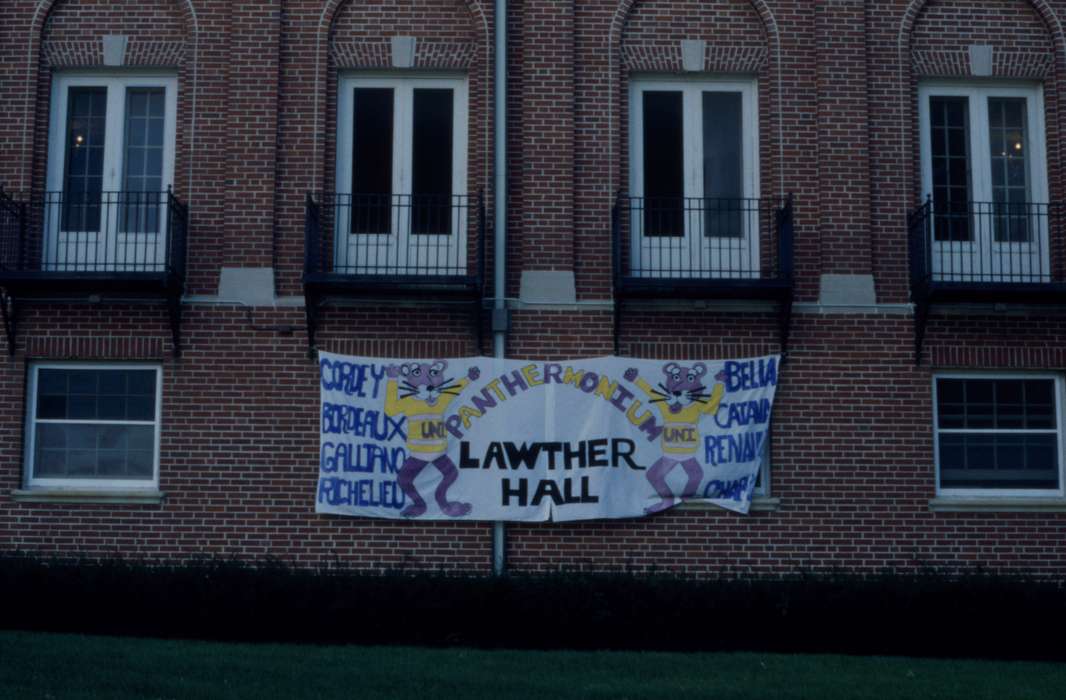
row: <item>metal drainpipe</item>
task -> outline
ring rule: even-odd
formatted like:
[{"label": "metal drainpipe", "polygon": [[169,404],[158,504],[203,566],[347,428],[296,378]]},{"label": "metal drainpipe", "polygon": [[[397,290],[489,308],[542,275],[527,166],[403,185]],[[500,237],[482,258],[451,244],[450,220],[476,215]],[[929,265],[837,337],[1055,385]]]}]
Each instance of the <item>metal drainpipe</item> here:
[{"label": "metal drainpipe", "polygon": [[[507,0],[495,0],[494,22],[495,28],[494,131],[494,255],[494,302],[492,318],[494,345],[494,358],[505,358],[508,322],[505,298],[506,294],[506,232],[507,210],[506,132],[507,60]],[[493,573],[498,576],[505,574],[505,530],[503,522],[493,522],[492,541]]]}]

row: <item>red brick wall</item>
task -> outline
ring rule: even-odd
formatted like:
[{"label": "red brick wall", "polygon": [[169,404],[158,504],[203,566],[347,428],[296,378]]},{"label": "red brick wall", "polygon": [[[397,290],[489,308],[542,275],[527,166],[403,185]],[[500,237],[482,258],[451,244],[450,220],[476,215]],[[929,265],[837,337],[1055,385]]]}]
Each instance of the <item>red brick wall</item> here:
[{"label": "red brick wall", "polygon": [[[513,0],[510,19],[508,296],[517,296],[521,270],[574,270],[580,304],[564,308],[520,307],[513,314],[507,355],[541,360],[612,353],[610,208],[615,192],[628,184],[628,78],[635,73],[679,69],[680,39],[705,39],[708,71],[754,74],[759,82],[760,179],[763,195],[795,194],[798,307],[774,417],[770,490],[781,508],[744,517],[716,510],[682,510],[626,521],[508,526],[508,557],[513,570],[657,568],[694,574],[827,568],[1004,567],[1066,576],[1066,513],[935,513],[928,504],[936,489],[932,449],[931,376],[938,369],[1065,369],[1066,315],[1035,309],[932,315],[922,366],[916,366],[908,301],[905,214],[918,198],[916,85],[923,77],[960,74],[970,44],[993,44],[997,78],[1039,78],[1044,85],[1051,198],[1064,196],[1061,160],[1063,39],[1054,18],[1066,16],[1066,1],[962,0],[859,2],[839,0],[550,0]],[[490,524],[392,522],[314,515],[318,391],[300,306],[246,308],[198,301],[185,305],[183,357],[173,359],[166,310],[151,305],[28,305],[20,322],[17,354],[0,368],[0,548],[170,559],[202,554],[281,557],[309,566],[339,561],[369,569],[405,567],[486,572],[490,569]],[[0,11],[0,105],[0,181],[9,189],[41,188],[47,151],[50,72],[54,66],[98,65],[101,34],[129,34],[131,63],[173,66],[179,78],[177,193],[191,205],[189,292],[214,295],[221,266],[274,267],[279,296],[300,297],[305,193],[333,186],[337,70],[388,69],[391,35],[418,37],[417,68],[465,70],[470,84],[469,188],[491,194],[491,3],[461,0],[278,0],[236,3],[207,0],[112,3],[67,0],[51,5],[19,0]],[[161,505],[30,504],[9,495],[21,486],[26,363],[41,359],[131,359],[159,361],[164,370]],[[680,359],[761,354],[778,350],[778,317],[770,307],[666,301],[624,304],[618,342],[621,355]],[[368,300],[323,310],[318,346],[331,352],[418,357],[479,354],[469,307],[424,298],[401,303]],[[821,273],[874,274],[880,308],[842,313],[816,307]]]}]

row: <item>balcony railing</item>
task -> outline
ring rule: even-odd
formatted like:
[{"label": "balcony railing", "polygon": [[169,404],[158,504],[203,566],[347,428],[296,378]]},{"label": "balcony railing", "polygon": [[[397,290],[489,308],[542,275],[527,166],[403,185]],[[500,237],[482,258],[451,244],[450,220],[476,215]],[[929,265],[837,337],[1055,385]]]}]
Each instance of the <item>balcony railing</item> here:
[{"label": "balcony railing", "polygon": [[481,304],[484,284],[486,227],[485,211],[482,194],[438,196],[326,193],[308,193],[305,202],[305,254],[303,275],[309,351],[313,355],[322,307],[327,299],[366,296],[383,296],[437,300],[462,301],[468,308],[481,347]]},{"label": "balcony railing", "polygon": [[1063,241],[1064,209],[1063,204],[988,202],[967,202],[940,205],[929,200],[908,215],[910,269],[912,289],[933,285],[1030,285],[1063,282],[1063,269],[1053,258],[1054,247]]},{"label": "balcony railing", "polygon": [[187,228],[187,208],[170,191],[160,192],[109,192],[76,195],[60,192],[43,192],[21,197],[0,193],[0,275],[15,273],[22,278],[55,275],[104,277],[146,273],[184,280]]},{"label": "balcony railing", "polygon": [[482,279],[484,267],[485,223],[483,200],[480,195],[390,195],[329,193],[324,195],[308,194],[306,200],[305,231],[305,279],[310,275],[357,276],[366,284],[373,284],[376,277],[383,284],[405,279],[413,283],[438,278]]},{"label": "balcony railing", "polygon": [[716,282],[736,288],[757,287],[762,284],[790,285],[793,274],[793,234],[791,197],[782,199],[644,198],[618,195],[613,214],[614,264],[617,289],[623,289],[669,279],[676,286],[698,286]]}]

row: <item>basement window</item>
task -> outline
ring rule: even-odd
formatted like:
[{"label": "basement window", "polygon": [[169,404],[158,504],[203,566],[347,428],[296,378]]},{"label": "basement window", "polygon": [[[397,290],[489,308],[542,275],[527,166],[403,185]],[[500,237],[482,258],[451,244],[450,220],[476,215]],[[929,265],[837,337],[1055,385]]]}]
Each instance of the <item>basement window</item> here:
[{"label": "basement window", "polygon": [[133,490],[154,489],[158,486],[161,374],[159,366],[103,364],[34,364],[29,369],[26,429],[26,482],[29,488]]}]

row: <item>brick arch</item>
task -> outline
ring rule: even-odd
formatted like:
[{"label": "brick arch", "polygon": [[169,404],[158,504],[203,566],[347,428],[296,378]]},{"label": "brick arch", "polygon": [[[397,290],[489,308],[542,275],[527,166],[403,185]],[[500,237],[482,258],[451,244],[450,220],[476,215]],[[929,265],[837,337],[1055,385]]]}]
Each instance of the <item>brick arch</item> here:
[{"label": "brick arch", "polygon": [[[621,187],[620,173],[614,151],[616,141],[621,154],[621,129],[615,127],[615,102],[620,99],[620,65],[615,67],[615,56],[621,52],[622,40],[622,29],[635,8],[642,0],[619,0],[608,29],[608,82],[615,88],[608,105],[608,173],[611,185],[608,189],[609,207],[613,200],[613,191]],[[782,107],[781,43],[779,26],[767,0],[744,0],[753,7],[762,21],[769,46],[769,69],[772,84],[771,109],[776,126],[778,169],[783,162],[783,121],[781,117]],[[784,193],[783,177],[778,173],[776,177],[780,194]]]},{"label": "brick arch", "polygon": [[[38,0],[35,6],[30,25],[27,43],[26,66],[24,81],[24,95],[23,123],[21,143],[22,154],[20,172],[20,190],[27,189],[32,158],[31,129],[34,119],[37,92],[32,88],[35,77],[39,75],[41,49],[48,20],[54,8],[65,0]],[[190,74],[191,78],[188,147],[188,179],[185,196],[191,202],[193,191],[193,169],[197,110],[198,46],[198,19],[193,0],[170,0],[179,6],[185,25],[186,38],[191,42]]]},{"label": "brick arch", "polygon": [[[361,0],[325,0],[320,14],[315,36],[315,60],[313,84],[313,163],[308,191],[319,189],[324,177],[324,169],[327,158],[325,151],[326,142],[325,135],[327,128],[321,121],[325,119],[327,94],[323,89],[324,67],[327,63],[329,48],[329,37],[335,20],[343,6]],[[491,104],[492,68],[494,53],[494,40],[483,0],[463,0],[473,19],[481,24],[484,36],[486,61],[485,72],[485,97],[486,101],[483,152],[484,163],[482,173],[484,190],[488,192],[492,179],[489,175],[492,114]]]},{"label": "brick arch", "polygon": [[[903,163],[910,163],[914,150],[912,142],[911,116],[913,107],[911,94],[913,79],[910,58],[911,37],[922,11],[937,0],[909,0],[901,18],[897,42],[900,144],[900,155]],[[1029,5],[1041,19],[1051,39],[1057,58],[1053,65],[1051,79],[1055,80],[1058,74],[1059,60],[1066,61],[1066,37],[1058,15],[1047,0],[1017,0]],[[906,178],[907,186],[903,188],[901,213],[905,219],[910,206],[914,186],[912,169],[908,166]],[[1056,143],[1056,158],[1060,163],[1064,146]]]},{"label": "brick arch", "polygon": [[[1058,53],[1062,57],[1066,57],[1066,43],[1063,32],[1063,28],[1057,14],[1047,0],[1022,0],[1033,8],[1046,26]],[[905,40],[909,46],[910,37],[919,16],[924,9],[937,0],[910,0],[902,16],[899,35],[900,47],[901,51]]]}]

